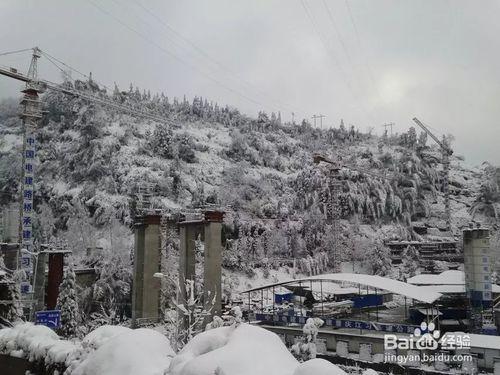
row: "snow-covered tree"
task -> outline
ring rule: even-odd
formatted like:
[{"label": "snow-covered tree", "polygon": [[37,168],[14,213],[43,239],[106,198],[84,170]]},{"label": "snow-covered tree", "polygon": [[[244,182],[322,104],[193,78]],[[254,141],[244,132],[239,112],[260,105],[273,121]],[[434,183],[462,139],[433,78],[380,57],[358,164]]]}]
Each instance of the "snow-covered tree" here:
[{"label": "snow-covered tree", "polygon": [[0,255],[0,317],[12,323],[23,319],[23,311],[21,301],[21,294],[18,280],[13,271],[7,269],[4,262],[3,255]]},{"label": "snow-covered tree", "polygon": [[57,301],[57,306],[61,311],[61,327],[59,330],[60,334],[65,337],[73,337],[78,334],[78,330],[81,320],[80,309],[79,311],[77,292],[76,277],[72,266],[71,265],[66,268],[62,282],[59,289],[59,295]]},{"label": "snow-covered tree", "polygon": [[150,141],[150,146],[152,150],[156,156],[163,157],[171,160],[174,156],[174,146],[173,148],[174,140],[174,136],[172,131],[167,125],[161,124],[163,125],[157,125]]},{"label": "snow-covered tree", "polygon": [[417,146],[417,135],[416,131],[414,127],[410,127],[407,138],[408,146],[413,149]]},{"label": "snow-covered tree", "polygon": [[419,136],[418,143],[418,147],[422,149],[426,147],[427,141],[427,137],[428,139],[427,133],[424,131],[422,131]]},{"label": "snow-covered tree", "polygon": [[308,318],[305,325],[303,327],[303,336],[301,340],[292,346],[291,350],[295,357],[302,361],[305,361],[316,358],[317,352],[316,342],[319,329],[324,323],[324,321],[318,318]]},{"label": "snow-covered tree", "polygon": [[233,306],[231,310],[231,315],[233,318],[233,324],[236,326],[240,325],[242,323],[243,315],[240,306]]},{"label": "snow-covered tree", "polygon": [[419,255],[418,251],[414,246],[408,245],[406,249],[402,252],[402,263],[400,269],[400,279],[405,281],[410,278],[416,275],[419,268]]},{"label": "snow-covered tree", "polygon": [[391,256],[390,251],[387,247],[380,243],[377,243],[373,248],[373,252],[369,259],[372,269],[374,275],[385,276],[389,274],[392,266],[391,261]]},{"label": "snow-covered tree", "polygon": [[212,320],[212,321],[207,324],[205,328],[205,330],[208,330],[218,328],[223,326],[224,324],[224,322],[222,318],[216,315],[215,315]]}]

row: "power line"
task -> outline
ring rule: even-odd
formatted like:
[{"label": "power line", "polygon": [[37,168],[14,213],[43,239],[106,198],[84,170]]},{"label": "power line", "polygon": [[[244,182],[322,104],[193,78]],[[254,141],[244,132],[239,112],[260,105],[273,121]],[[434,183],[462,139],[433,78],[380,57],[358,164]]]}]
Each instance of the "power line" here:
[{"label": "power line", "polygon": [[[355,64],[340,32],[338,26],[330,9],[326,1],[327,0],[323,0],[323,4],[327,11],[328,17],[335,31],[337,38],[343,49],[349,63],[354,71]],[[369,69],[366,69],[371,83],[380,99],[381,95],[373,77]],[[367,66],[367,61],[365,61],[365,62]],[[357,39],[359,40],[359,36]],[[361,45],[360,48],[361,50]],[[352,14],[351,17],[352,18]]]},{"label": "power line", "polygon": [[[142,4],[137,0],[132,0],[136,5],[162,25],[168,31],[176,36],[194,49],[196,52],[223,72],[232,75],[235,80],[240,82],[245,86],[262,96],[266,96],[269,101],[274,102],[277,107],[281,107],[291,112],[295,111],[280,100],[271,96],[263,91],[255,85],[248,81],[229,67],[212,56],[201,47],[187,37],[176,30],[168,23],[161,18],[153,11],[152,11]],[[186,47],[179,43],[174,39],[168,37],[169,40],[180,48],[186,50]],[[111,0],[114,2],[119,5],[116,0]]]},{"label": "power line", "polygon": [[364,64],[369,77],[376,91],[381,99],[382,96],[374,78],[372,70],[370,66],[366,52],[364,49],[360,36],[351,8],[349,4],[349,0],[345,0],[345,4],[348,11],[349,17],[355,33],[357,43],[360,50],[363,56],[365,64]]},{"label": "power line", "polygon": [[325,49],[327,53],[330,57],[339,70],[344,81],[354,99],[357,103],[356,105],[363,111],[365,115],[369,120],[373,121],[372,117],[361,103],[361,102],[355,93],[352,85],[346,77],[345,71],[344,71],[337,58],[332,52],[328,46],[328,44],[320,30],[317,26],[314,18],[312,14],[308,8],[305,0],[300,0],[305,12],[311,23],[314,29]]},{"label": "power line", "polygon": [[332,14],[325,0],[323,0],[323,4],[327,11],[328,17],[335,31],[337,38],[339,41],[349,62],[352,67],[354,66],[352,59],[344,41],[340,33],[336,23]]},{"label": "power line", "polygon": [[85,0],[97,9],[104,14],[110,17],[115,21],[147,42],[164,53],[170,56],[176,60],[183,65],[185,65],[192,69],[222,88],[237,95],[258,106],[267,107],[266,105],[224,84],[215,78],[200,69],[192,64],[186,61],[172,52],[166,49],[149,38],[149,37],[133,28],[117,17],[108,11],[104,9],[97,4],[92,0]]},{"label": "power line", "polygon": [[44,51],[40,52],[53,64],[59,69],[63,72],[62,73],[68,76],[67,72],[56,64],[55,61],[62,65],[66,68],[79,74],[88,80],[92,80],[96,83],[110,91],[110,88],[101,82],[99,82],[95,80],[88,75],[83,73],[75,68],[65,63],[59,59],[51,55]]},{"label": "power line", "polygon": [[33,49],[31,48],[26,48],[28,49],[24,49],[18,50],[10,51],[2,53],[0,53],[0,56],[2,56],[14,54],[23,52],[30,51]]}]

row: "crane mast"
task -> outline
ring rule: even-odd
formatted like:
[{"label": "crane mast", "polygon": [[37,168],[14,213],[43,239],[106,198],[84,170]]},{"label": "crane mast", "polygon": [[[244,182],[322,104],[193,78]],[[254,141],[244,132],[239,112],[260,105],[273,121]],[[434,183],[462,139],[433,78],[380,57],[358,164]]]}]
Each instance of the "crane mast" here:
[{"label": "crane mast", "polygon": [[437,143],[440,148],[442,153],[443,175],[442,188],[444,196],[445,211],[446,225],[447,229],[451,234],[451,210],[450,206],[449,185],[450,161],[450,156],[453,152],[444,136],[442,141],[441,141],[419,120],[416,117],[412,120],[425,132]]},{"label": "crane mast", "polygon": [[33,252],[33,193],[35,181],[35,163],[36,141],[35,135],[39,122],[42,117],[41,103],[39,95],[45,91],[45,87],[37,81],[37,66],[38,60],[41,56],[41,52],[36,46],[33,50],[32,58],[25,81],[25,88],[22,90],[23,96],[20,102],[22,110],[20,114],[22,121],[23,133],[21,185],[19,234],[19,240],[20,246],[17,253],[17,270],[21,265],[21,250],[24,249],[29,252]]}]

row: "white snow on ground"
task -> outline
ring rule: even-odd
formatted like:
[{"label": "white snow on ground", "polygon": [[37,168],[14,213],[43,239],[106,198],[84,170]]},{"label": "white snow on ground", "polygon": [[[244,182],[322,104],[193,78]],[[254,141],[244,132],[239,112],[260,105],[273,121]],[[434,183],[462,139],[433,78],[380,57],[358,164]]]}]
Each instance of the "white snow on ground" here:
[{"label": "white snow on ground", "polygon": [[154,330],[142,328],[140,329],[126,331],[111,338],[103,344],[94,352],[89,355],[71,374],[75,375],[163,375],[165,371],[169,366],[171,359],[175,354],[171,347],[167,338]]},{"label": "white snow on ground", "polygon": [[246,324],[241,324],[236,327],[224,327],[210,330],[200,334],[183,348],[178,357],[172,360],[170,375],[213,375],[217,371],[225,375],[253,375],[257,374],[276,375],[292,375],[299,362],[290,353],[277,335],[264,329]]},{"label": "white snow on ground", "polygon": [[346,374],[342,370],[326,361],[317,359],[305,362],[301,364],[291,355],[279,337],[275,334],[262,328],[244,324],[236,326],[217,328],[201,333],[188,343],[172,361],[168,375],[211,375],[215,374],[234,375],[254,375],[258,374],[273,375],[339,375]]},{"label": "white snow on ground", "polygon": [[216,328],[196,335],[176,356],[168,340],[163,334],[151,329],[132,329],[116,326],[102,326],[86,336],[81,343],[61,339],[49,328],[22,322],[14,327],[0,330],[0,353],[50,364],[64,364],[67,368],[66,375],[212,375],[216,374],[233,375],[345,375],[346,373],[336,366],[324,360],[314,359],[300,364],[290,353],[277,335],[262,328],[244,324]]},{"label": "white snow on ground", "polygon": [[126,327],[120,326],[104,325],[96,329],[88,334],[82,341],[82,347],[95,350],[99,348],[106,342],[110,339],[120,334],[132,331],[131,329]]},{"label": "white snow on ground", "polygon": [[337,366],[323,359],[312,359],[301,364],[297,367],[293,375],[342,375],[347,374]]}]

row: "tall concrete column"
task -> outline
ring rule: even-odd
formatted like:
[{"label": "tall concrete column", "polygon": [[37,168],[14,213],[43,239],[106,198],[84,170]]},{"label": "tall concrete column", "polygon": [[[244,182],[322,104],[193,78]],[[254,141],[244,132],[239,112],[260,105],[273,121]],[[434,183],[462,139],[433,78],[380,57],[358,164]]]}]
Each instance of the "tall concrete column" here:
[{"label": "tall concrete column", "polygon": [[47,262],[47,255],[48,255],[46,251],[39,251],[36,261],[36,265],[34,277],[34,299],[36,300],[35,311],[40,311],[45,309],[45,270]]},{"label": "tall concrete column", "polygon": [[137,319],[144,319],[150,321],[157,321],[159,317],[160,280],[152,276],[160,270],[160,252],[161,240],[160,225],[161,215],[147,215],[135,224],[134,272],[132,302],[132,315],[133,325],[138,324]]},{"label": "tall concrete column", "polygon": [[[223,213],[215,211],[207,211],[205,214],[205,222],[204,239],[205,243],[204,254],[204,299],[206,307],[212,307],[210,316],[220,315],[222,307],[221,306],[222,282],[221,277],[222,255],[222,241],[221,237],[222,227]],[[215,303],[211,306],[212,301]]]},{"label": "tall concrete column", "polygon": [[200,222],[179,222],[180,231],[179,277],[180,297],[179,303],[184,304],[187,299],[185,282],[189,279],[195,282],[195,263],[196,265],[195,248],[197,237],[200,232]]}]

